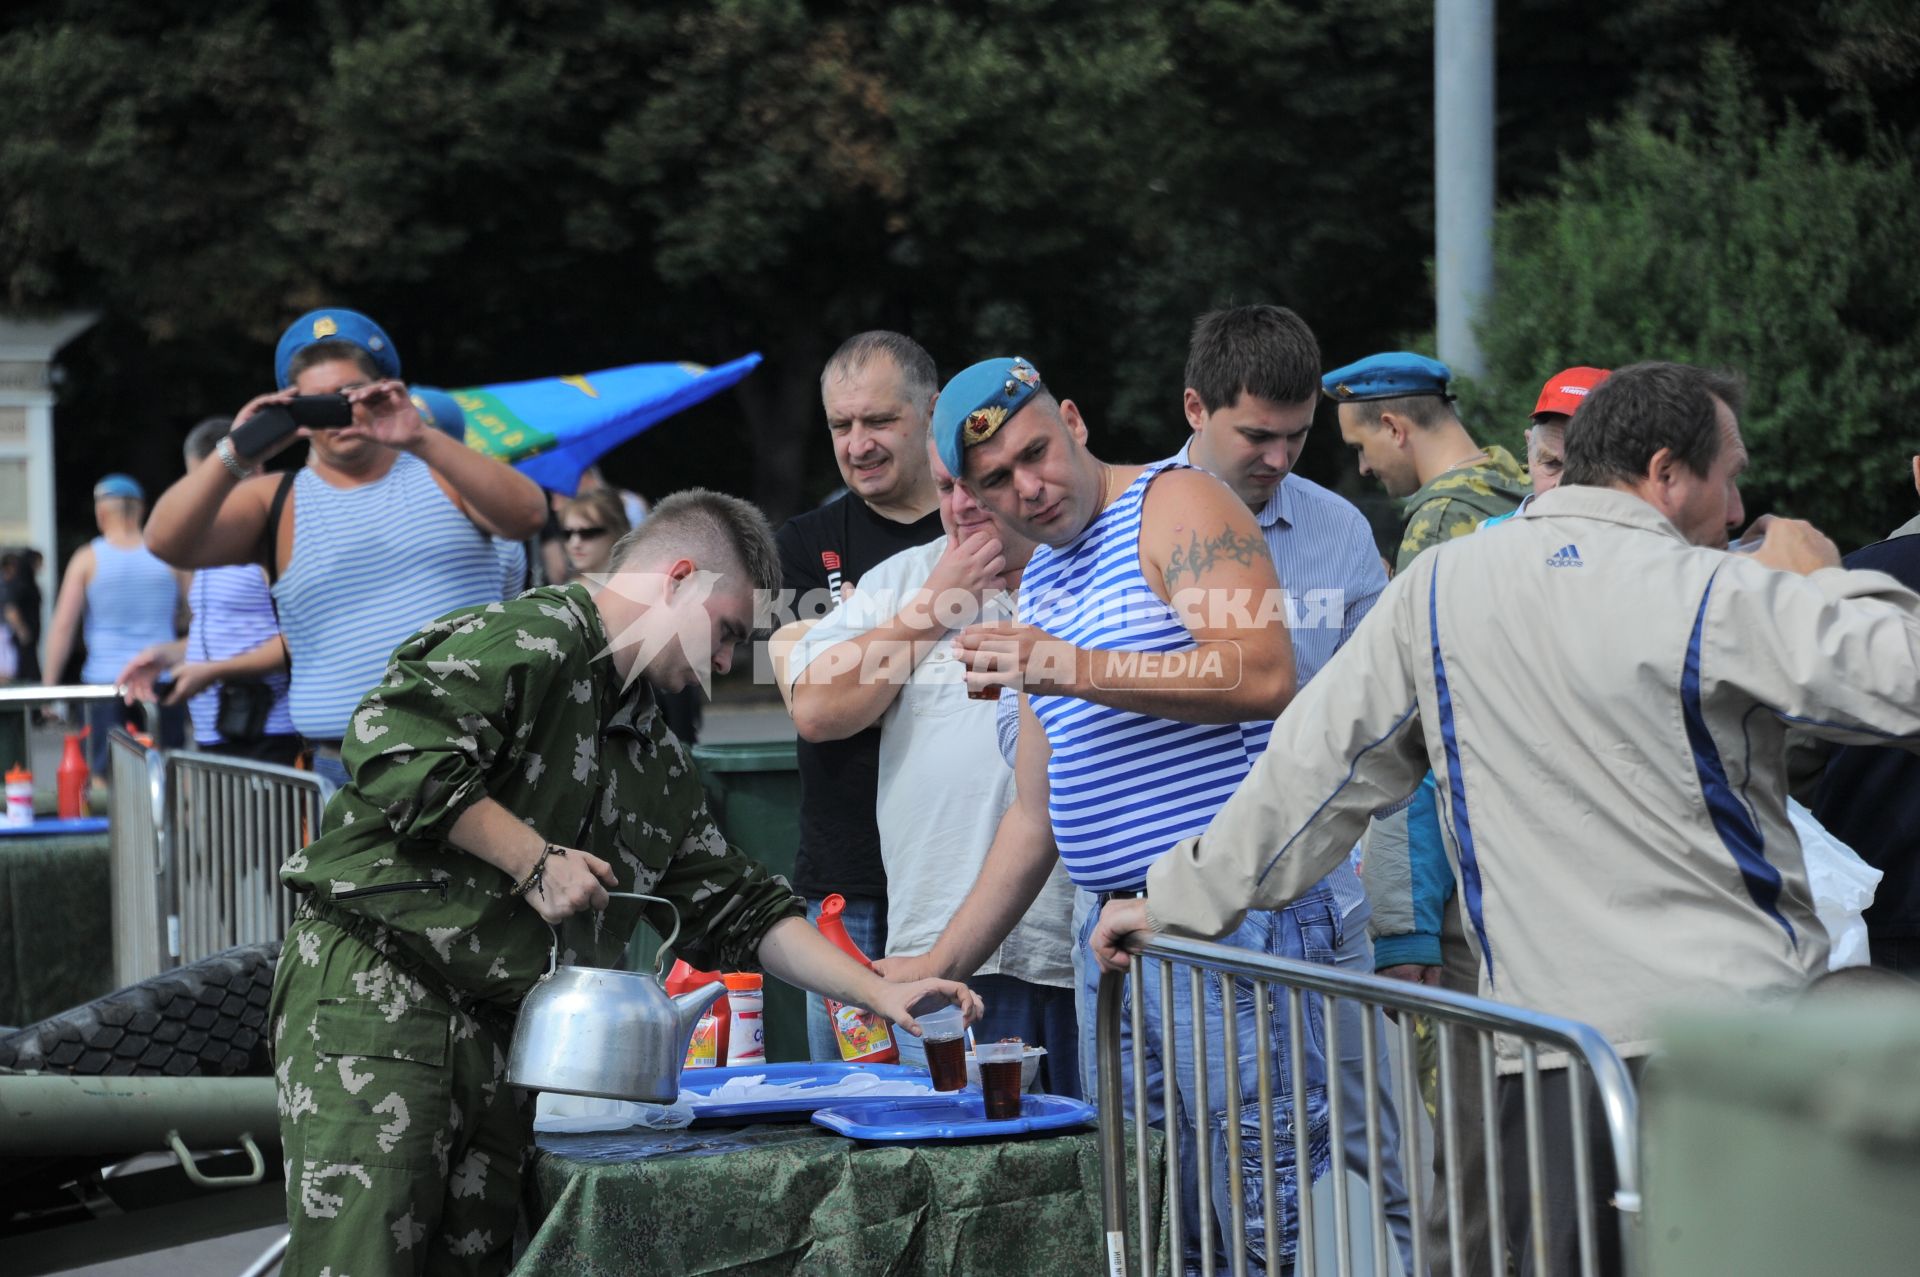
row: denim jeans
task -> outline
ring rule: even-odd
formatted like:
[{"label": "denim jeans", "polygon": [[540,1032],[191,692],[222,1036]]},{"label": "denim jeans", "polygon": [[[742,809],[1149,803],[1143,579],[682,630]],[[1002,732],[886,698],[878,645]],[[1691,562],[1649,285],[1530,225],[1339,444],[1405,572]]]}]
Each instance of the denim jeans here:
[{"label": "denim jeans", "polygon": [[[1078,1099],[1081,1093],[1074,991],[1070,988],[1037,984],[1002,973],[972,976],[967,982],[986,1004],[983,1017],[974,1027],[975,1040],[985,1042],[1018,1036],[1026,1045],[1044,1047],[1048,1053],[1041,1059],[1034,1087],[1040,1092]],[[895,1035],[902,1064],[925,1068],[925,1052],[920,1040],[903,1033]]]},{"label": "denim jeans", "polygon": [[[880,897],[846,896],[842,919],[848,936],[871,961],[885,954],[886,932],[886,901]],[[809,1058],[815,1061],[839,1061],[841,1057],[831,1021],[827,1015],[823,999],[817,994],[809,992],[806,996]],[[807,919],[817,925],[823,897],[808,897]]]},{"label": "denim jeans", "polygon": [[[1352,871],[1344,867],[1284,910],[1250,912],[1240,928],[1219,942],[1269,955],[1330,964],[1371,975],[1372,958],[1364,894],[1335,879]],[[1264,1250],[1264,1199],[1260,1165],[1256,1014],[1251,984],[1236,983],[1235,1021],[1241,1091],[1241,1127],[1246,1244],[1251,1271],[1268,1272]],[[1276,1230],[1284,1252],[1274,1272],[1289,1271],[1296,1251],[1299,1192],[1288,1133],[1296,1129],[1286,995],[1271,987],[1268,996],[1276,1168],[1280,1176],[1273,1195],[1281,1215]],[[1207,1141],[1217,1256],[1228,1254],[1222,1243],[1230,1226],[1225,1133],[1226,1080],[1221,1001],[1217,984],[1208,978],[1203,999],[1208,1056]],[[1187,1222],[1188,1264],[1196,1262],[1198,1247],[1192,1224],[1201,1219],[1195,1156],[1198,1147],[1191,1062],[1192,1014],[1188,969],[1175,969],[1172,1015],[1177,1051],[1187,1058],[1177,1082],[1183,1220]],[[1384,1015],[1374,1010],[1385,1212],[1406,1270],[1411,1271],[1411,1221],[1398,1155],[1400,1135],[1392,1094]],[[1314,1180],[1333,1165],[1322,999],[1308,994],[1303,1000],[1306,1130]],[[1344,1161],[1356,1174],[1366,1177],[1367,1151],[1361,1005],[1344,1001],[1340,1006],[1340,1069]],[[1145,1053],[1150,1121],[1161,1121],[1164,1062],[1160,1059],[1160,1034],[1168,1012],[1162,1005],[1159,963],[1141,962],[1148,1039]],[[1089,955],[1081,988],[1082,1065],[1090,1096],[1095,1062],[1094,1009],[1100,972]],[[1129,1004],[1124,1002],[1121,1023],[1123,1076],[1130,1106],[1133,1054]],[[1083,949],[1099,914],[1095,908],[1083,919],[1078,935]],[[1126,998],[1132,998],[1135,984],[1129,977]]]},{"label": "denim jeans", "polygon": [[323,799],[330,796],[333,790],[344,786],[348,783],[349,775],[341,760],[336,756],[316,753],[311,760],[312,770],[323,783]]}]

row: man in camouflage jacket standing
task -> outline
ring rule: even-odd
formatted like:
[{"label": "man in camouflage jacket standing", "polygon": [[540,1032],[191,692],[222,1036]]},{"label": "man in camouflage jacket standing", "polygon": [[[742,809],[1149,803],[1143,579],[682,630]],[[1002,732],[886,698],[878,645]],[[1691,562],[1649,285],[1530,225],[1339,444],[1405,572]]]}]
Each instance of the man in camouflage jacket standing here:
[{"label": "man in camouflage jacket standing", "polygon": [[[728,845],[707,811],[692,760],[658,716],[646,683],[674,691],[727,666],[752,625],[754,588],[777,589],[780,569],[769,529],[752,505],[699,490],[672,496],[616,548],[608,577],[595,590],[578,583],[450,613],[398,647],[382,682],[356,708],[342,752],[352,780],[327,807],[322,837],[283,866],[282,878],[305,898],[280,962],[271,1014],[292,1239],[284,1265],[287,1274],[500,1273],[509,1263],[521,1172],[531,1145],[531,1102],[504,1080],[516,1009],[547,966],[553,924],[569,961],[613,966],[632,920],[604,918],[608,889],[645,892],[672,901],[681,926],[678,953],[701,968],[767,971],[914,1028],[908,1006],[935,991],[977,1016],[978,998],[949,980],[890,986],[819,937],[787,884]],[[643,916],[664,935],[673,920],[665,906],[647,905]]]},{"label": "man in camouflage jacket standing", "polygon": [[[1358,457],[1361,474],[1375,477],[1401,502],[1405,521],[1394,567],[1398,574],[1424,551],[1474,531],[1487,519],[1510,514],[1529,493],[1528,478],[1510,453],[1496,445],[1480,448],[1457,417],[1449,390],[1450,371],[1446,364],[1411,352],[1393,352],[1369,357],[1324,375],[1323,392],[1336,402],[1342,436]],[[1431,773],[1409,803],[1371,822],[1365,841],[1364,880],[1375,907],[1372,928],[1378,974],[1471,994],[1478,992],[1478,964],[1457,906],[1443,908],[1438,935],[1411,935],[1417,843],[1424,838],[1438,848],[1437,797]],[[1460,1097],[1459,1128],[1467,1133],[1456,1153],[1455,1177],[1471,1186],[1483,1178],[1479,1059],[1467,1034],[1455,1037],[1452,1067]],[[1487,1267],[1488,1219],[1479,1198],[1469,1194],[1461,1227],[1466,1273]],[[1437,1243],[1432,1277],[1449,1277],[1447,1204],[1443,1196],[1430,1200],[1427,1227]],[[1438,1043],[1423,1034],[1420,1065],[1424,1083],[1435,1075]],[[1445,1173],[1445,1153],[1436,1143],[1432,1158],[1437,1176]],[[1444,866],[1444,860],[1427,859],[1424,867]]]}]

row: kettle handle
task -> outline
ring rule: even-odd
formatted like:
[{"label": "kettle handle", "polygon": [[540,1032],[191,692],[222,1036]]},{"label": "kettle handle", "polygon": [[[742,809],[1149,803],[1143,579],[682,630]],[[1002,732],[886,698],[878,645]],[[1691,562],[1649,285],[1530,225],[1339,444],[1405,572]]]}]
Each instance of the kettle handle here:
[{"label": "kettle handle", "polygon": [[[659,979],[665,964],[665,955],[671,950],[680,930],[680,919],[677,908],[670,901],[655,896],[632,892],[608,891],[608,899],[622,899],[657,902],[667,906],[674,917],[673,927],[656,952],[654,978]],[[556,973],[558,965],[558,952],[559,932],[558,927],[548,923],[552,936],[548,970],[539,978],[544,981]]]}]

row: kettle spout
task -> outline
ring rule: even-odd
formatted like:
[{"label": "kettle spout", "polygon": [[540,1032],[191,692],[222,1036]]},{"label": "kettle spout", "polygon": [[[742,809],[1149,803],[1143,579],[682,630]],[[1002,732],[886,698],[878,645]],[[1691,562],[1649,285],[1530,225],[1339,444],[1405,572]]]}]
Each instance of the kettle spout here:
[{"label": "kettle spout", "polygon": [[728,991],[724,982],[716,980],[696,989],[672,997],[680,1039],[684,1043],[689,1039],[700,1018],[715,1001]]}]

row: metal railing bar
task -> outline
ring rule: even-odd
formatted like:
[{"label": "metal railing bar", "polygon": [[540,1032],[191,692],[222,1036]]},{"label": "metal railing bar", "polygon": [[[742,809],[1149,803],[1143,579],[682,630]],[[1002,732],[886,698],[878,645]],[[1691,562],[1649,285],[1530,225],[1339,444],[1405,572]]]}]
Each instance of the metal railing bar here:
[{"label": "metal railing bar", "polygon": [[[1222,1002],[1222,1029],[1226,1100],[1225,1138],[1228,1173],[1229,1214],[1230,1222],[1226,1240],[1232,1254],[1232,1271],[1236,1277],[1246,1277],[1246,1228],[1241,1127],[1241,1077],[1239,1065],[1238,1028],[1235,1001],[1235,977],[1223,973],[1216,975]],[[1256,1042],[1256,1067],[1263,1069],[1270,1063],[1270,1050],[1265,1042]],[[1196,1007],[1196,1019],[1202,1009]]]},{"label": "metal railing bar", "polygon": [[1462,1186],[1459,1172],[1461,1153],[1458,1135],[1452,1044],[1453,1024],[1440,1019],[1433,1025],[1437,1044],[1439,1107],[1442,1130],[1440,1142],[1444,1150],[1445,1182],[1450,1264],[1452,1273],[1466,1272],[1462,1216],[1463,1212]]},{"label": "metal railing bar", "polygon": [[1202,975],[1198,966],[1189,969],[1189,1003],[1194,1072],[1194,1123],[1200,1134],[1197,1141],[1196,1170],[1199,1204],[1195,1223],[1201,1254],[1202,1272],[1210,1274],[1215,1272],[1214,1255],[1215,1224],[1212,1206],[1211,1139],[1207,1127],[1211,1111],[1207,1062],[1208,1057]]},{"label": "metal railing bar", "polygon": [[1318,1271],[1315,1221],[1311,1205],[1311,1156],[1304,1034],[1303,992],[1290,985],[1287,989],[1288,1005],[1288,1050],[1291,1076],[1292,1110],[1288,1127],[1295,1171],[1297,1235],[1297,1261],[1303,1277],[1315,1277]]},{"label": "metal railing bar", "polygon": [[1530,1222],[1530,1245],[1536,1273],[1547,1273],[1547,1250],[1543,1133],[1540,1123],[1540,1085],[1537,1050],[1532,1042],[1523,1044],[1523,1094]]},{"label": "metal railing bar", "polygon": [[1371,1205],[1370,1217],[1373,1245],[1373,1273],[1378,1277],[1389,1273],[1383,1148],[1377,1055],[1378,1048],[1376,1018],[1379,1014],[1372,1006],[1357,1003],[1361,1013],[1361,1037],[1364,1056],[1362,1073],[1365,1101],[1365,1125],[1368,1160],[1368,1186]]},{"label": "metal railing bar", "polygon": [[[1104,1166],[1124,1165],[1125,1135],[1119,1106],[1106,1100],[1120,1091],[1122,1067],[1119,1051],[1100,1051],[1096,1061],[1098,1096],[1102,1102],[1097,1105],[1098,1132]],[[1111,1277],[1126,1277],[1124,1180],[1112,1175],[1103,1175],[1101,1189],[1102,1219]],[[1096,1041],[1118,1040],[1119,1010],[1123,985],[1119,980],[1101,980],[1096,997]]]},{"label": "metal railing bar", "polygon": [[[1331,995],[1323,995],[1321,1007],[1325,1034],[1326,1089],[1328,1094],[1331,1155],[1329,1166],[1332,1187],[1337,1277],[1352,1277],[1352,1253],[1348,1211],[1349,1207],[1345,1157],[1345,1121],[1343,1087],[1339,1084],[1340,1044],[1339,1006]],[[1313,1178],[1310,1159],[1297,1168],[1303,1203],[1312,1189]]]},{"label": "metal railing bar", "polygon": [[[1173,1265],[1184,1265],[1184,1231],[1182,1219],[1182,1179],[1179,1143],[1177,1089],[1178,1074],[1174,1008],[1175,1004],[1172,963],[1157,962],[1161,989],[1161,1036],[1163,1127],[1165,1139],[1167,1174],[1167,1199],[1169,1203],[1169,1244]],[[1136,1068],[1144,1062],[1144,1043],[1136,1047]]]},{"label": "metal railing bar", "polygon": [[1421,1127],[1424,1117],[1424,1103],[1420,1092],[1418,1056],[1419,1041],[1412,1015],[1403,1012],[1395,1021],[1400,1040],[1402,1109],[1405,1116],[1400,1124],[1403,1172],[1408,1194],[1413,1274],[1424,1274],[1428,1272],[1424,1180],[1426,1163],[1422,1155]]},{"label": "metal railing bar", "polygon": [[1477,1033],[1482,1109],[1482,1137],[1485,1147],[1488,1238],[1494,1273],[1507,1272],[1507,1238],[1505,1230],[1499,1107],[1493,1041],[1490,1033]]},{"label": "metal railing bar", "polygon": [[[1262,1213],[1266,1262],[1270,1273],[1278,1263],[1280,1256],[1275,1183],[1272,1168],[1276,1166],[1273,1114],[1273,1071],[1270,1064],[1259,1069],[1257,1081],[1261,1153],[1261,1165],[1269,1170],[1262,1178]],[[1254,985],[1255,999],[1255,1031],[1261,1043],[1270,1046],[1272,1039],[1271,987],[1263,980],[1256,980]]]},{"label": "metal railing bar", "polygon": [[1152,1242],[1155,1223],[1152,1212],[1152,1189],[1148,1172],[1149,1092],[1143,1060],[1148,1040],[1145,1013],[1146,982],[1143,963],[1136,963],[1132,975],[1121,985],[1128,1008],[1134,1064],[1132,1069],[1136,1155],[1136,1195],[1140,1232],[1140,1262],[1143,1273],[1152,1271],[1154,1250]]},{"label": "metal railing bar", "polygon": [[1583,1069],[1570,1063],[1567,1072],[1572,1153],[1574,1168],[1574,1185],[1581,1277],[1595,1277],[1598,1267],[1589,1143],[1586,1119]]}]

